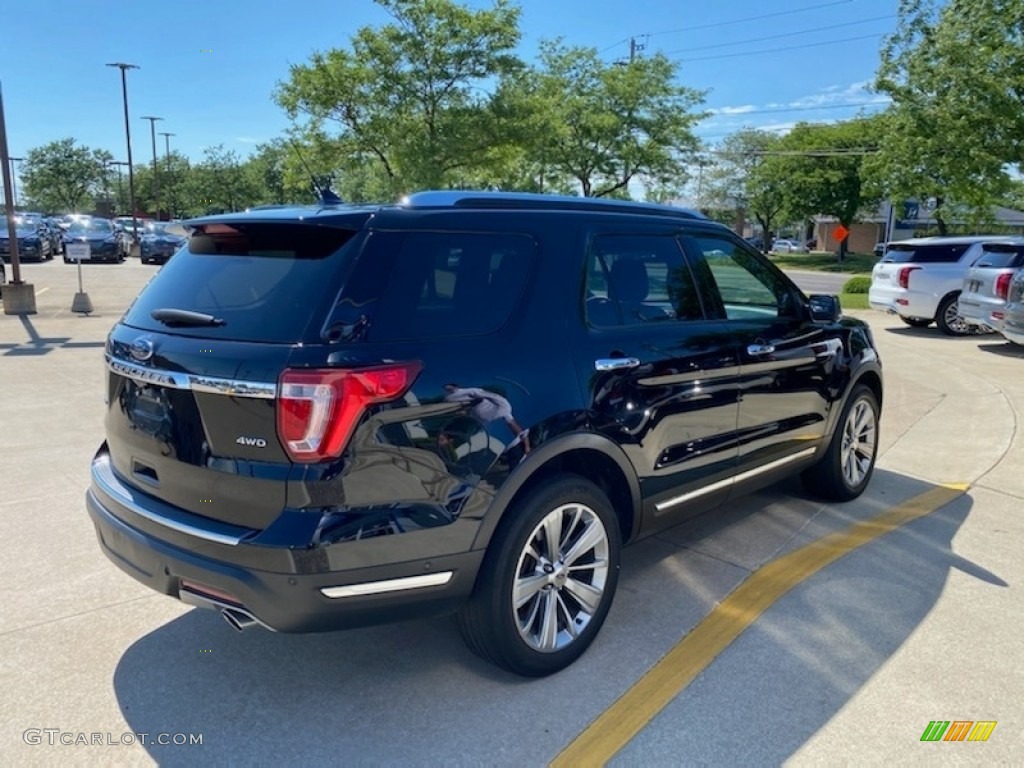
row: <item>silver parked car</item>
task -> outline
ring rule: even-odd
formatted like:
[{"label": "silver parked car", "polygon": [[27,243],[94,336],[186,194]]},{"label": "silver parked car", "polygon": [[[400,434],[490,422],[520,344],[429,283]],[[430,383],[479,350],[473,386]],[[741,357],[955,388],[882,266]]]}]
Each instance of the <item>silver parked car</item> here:
[{"label": "silver parked car", "polygon": [[985,243],[980,257],[967,271],[957,305],[958,316],[967,324],[986,330],[1001,332],[1004,321],[1004,312],[1011,281],[1014,275],[1024,264],[1024,238],[1016,238],[1012,241],[1001,243]]}]

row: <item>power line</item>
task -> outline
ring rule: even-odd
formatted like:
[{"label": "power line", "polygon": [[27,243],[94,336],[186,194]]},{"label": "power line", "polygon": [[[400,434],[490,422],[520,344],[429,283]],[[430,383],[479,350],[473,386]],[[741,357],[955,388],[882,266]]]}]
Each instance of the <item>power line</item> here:
[{"label": "power line", "polygon": [[[647,37],[715,28],[782,16],[794,14],[847,4],[854,0],[834,0],[829,2],[782,11],[719,22],[663,31],[641,35],[636,35],[633,37]],[[630,41],[629,36],[602,49],[598,53],[603,53],[617,46]]]},{"label": "power line", "polygon": [[700,57],[684,58],[680,61],[688,62],[714,60],[787,51],[824,46],[847,42],[884,37],[886,33],[875,33],[877,34],[864,35],[819,42],[764,49]]},{"label": "power line", "polygon": [[833,24],[791,32],[787,32],[766,36],[691,48],[676,49],[662,52],[668,54],[709,50],[756,42],[761,42],[780,38],[791,37],[822,31],[829,31],[834,29],[859,25],[884,20],[897,18],[895,14],[879,16],[853,21]]},{"label": "power line", "polygon": [[712,110],[714,117],[722,116],[731,117],[741,117],[749,115],[772,113],[784,113],[800,111],[813,111],[829,109],[834,109],[858,107],[885,107],[890,105],[891,101],[882,102],[876,101],[874,102],[857,102],[808,106],[776,108],[770,108],[737,112],[716,112]]}]

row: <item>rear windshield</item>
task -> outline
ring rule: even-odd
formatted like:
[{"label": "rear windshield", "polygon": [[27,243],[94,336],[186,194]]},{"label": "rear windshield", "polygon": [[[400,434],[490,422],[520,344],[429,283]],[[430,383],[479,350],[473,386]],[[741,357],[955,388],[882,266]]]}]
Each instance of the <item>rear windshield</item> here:
[{"label": "rear windshield", "polygon": [[971,244],[950,244],[916,245],[891,244],[886,252],[883,261],[893,263],[952,263],[957,262]]},{"label": "rear windshield", "polygon": [[991,244],[984,247],[983,253],[976,263],[976,267],[1005,268],[1015,268],[1024,265],[1024,245],[1006,244]]},{"label": "rear windshield", "polygon": [[[304,339],[304,332],[329,291],[335,286],[348,250],[344,248],[356,232],[352,230],[297,224],[204,225],[194,232],[188,244],[155,275],[122,319],[126,325],[146,330],[228,340],[291,343]],[[218,326],[177,326],[172,329],[150,316],[156,309],[177,309],[212,315],[224,322]]]}]

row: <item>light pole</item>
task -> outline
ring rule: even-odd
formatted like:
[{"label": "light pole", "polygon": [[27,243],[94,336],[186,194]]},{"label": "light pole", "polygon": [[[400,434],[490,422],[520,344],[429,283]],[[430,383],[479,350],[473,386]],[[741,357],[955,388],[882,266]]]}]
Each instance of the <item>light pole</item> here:
[{"label": "light pole", "polygon": [[112,165],[117,166],[118,180],[118,208],[120,212],[120,205],[124,199],[123,176],[122,167],[130,164],[124,161],[109,161],[108,165]]},{"label": "light pole", "polygon": [[[169,141],[170,137],[175,136],[176,134],[165,132],[159,132],[165,139],[165,159],[166,169],[168,176],[169,184],[173,184],[173,180],[171,177],[171,167]],[[170,218],[174,219],[174,209],[173,186],[169,186],[168,192],[169,200],[169,214]]]},{"label": "light pole", "polygon": [[126,138],[128,160],[129,190],[131,211],[133,226],[133,243],[132,247],[133,253],[138,246],[138,233],[134,185],[129,117],[126,81],[126,71],[130,69],[139,69],[137,65],[120,62],[107,64],[107,66],[120,68],[121,72]]},{"label": "light pole", "polygon": [[11,167],[12,197],[12,204],[16,210],[18,204],[17,179],[18,174],[15,164],[22,162],[25,158],[15,157],[10,157]]},{"label": "light pole", "polygon": [[159,179],[157,161],[155,122],[164,120],[160,117],[144,116],[141,119],[150,121],[151,127],[152,149],[153,179],[153,188],[154,202],[156,209],[155,215],[157,220],[160,220],[160,210]]}]

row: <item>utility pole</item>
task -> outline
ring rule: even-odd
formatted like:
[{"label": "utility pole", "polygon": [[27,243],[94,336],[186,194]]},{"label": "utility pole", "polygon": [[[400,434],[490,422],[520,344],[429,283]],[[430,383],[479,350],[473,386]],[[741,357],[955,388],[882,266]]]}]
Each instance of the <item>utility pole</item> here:
[{"label": "utility pole", "polygon": [[646,44],[638,43],[636,37],[630,37],[630,57],[629,59],[630,63],[634,62],[638,54],[646,48]]},{"label": "utility pole", "polygon": [[160,117],[144,116],[141,119],[150,121],[151,127],[152,149],[153,181],[153,190],[155,209],[155,216],[158,221],[160,220],[160,213],[159,176],[157,161],[155,122],[164,120]]},{"label": "utility pole", "polygon": [[107,64],[107,66],[120,68],[121,72],[127,151],[128,160],[129,190],[132,220],[133,224],[133,234],[132,255],[134,256],[139,243],[134,184],[133,162],[132,158],[130,132],[128,102],[126,82],[126,70],[131,69],[139,69],[137,65],[120,62]]},{"label": "utility pole", "polygon": [[36,314],[36,299],[33,285],[21,281],[20,263],[11,178],[11,166],[7,140],[2,91],[0,89],[0,170],[6,204],[5,208],[9,247],[10,261],[12,265],[12,280],[4,289],[3,295],[4,315],[19,315]]},{"label": "utility pole", "polygon": [[169,208],[169,218],[174,219],[174,211],[173,186],[169,185],[174,181],[171,177],[171,166],[169,142],[170,137],[177,135],[167,132],[159,132],[165,139],[165,157],[166,171],[168,175],[169,184],[168,188]]}]

